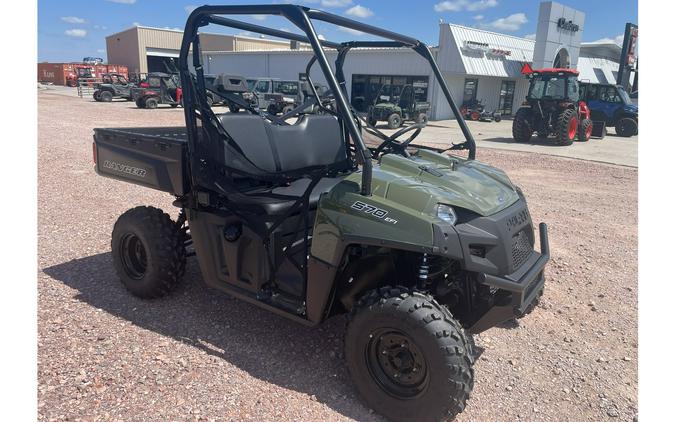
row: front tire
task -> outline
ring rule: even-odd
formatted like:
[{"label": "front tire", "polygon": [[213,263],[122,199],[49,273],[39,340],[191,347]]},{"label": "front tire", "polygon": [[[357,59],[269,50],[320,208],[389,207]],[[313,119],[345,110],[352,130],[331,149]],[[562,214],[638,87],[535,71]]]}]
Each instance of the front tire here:
[{"label": "front tire", "polygon": [[101,91],[98,96],[101,102],[111,102],[113,99],[113,95],[111,92],[107,91]]},{"label": "front tire", "polygon": [[138,98],[135,102],[136,106],[139,108],[145,108],[145,100],[144,102],[143,98]]},{"label": "front tire", "polygon": [[392,113],[388,118],[388,128],[391,129],[396,129],[400,127],[402,123],[402,120],[400,115],[396,113]]},{"label": "front tire", "polygon": [[376,119],[372,118],[368,118],[368,120],[367,122],[370,126],[375,127],[376,127],[378,121]]},{"label": "front tire", "polygon": [[556,136],[557,144],[563,146],[568,146],[572,144],[576,138],[579,127],[577,114],[574,109],[566,109],[561,113],[559,114],[556,129]]},{"label": "front tire", "polygon": [[578,140],[581,142],[586,142],[591,138],[593,129],[593,124],[591,120],[589,119],[583,119],[580,126],[578,136]]},{"label": "front tire", "polygon": [[145,100],[145,108],[150,109],[156,109],[158,105],[158,99],[154,97],[150,97]]},{"label": "front tire", "polygon": [[637,121],[631,118],[621,118],[616,124],[615,129],[618,136],[625,137],[631,137],[637,134],[638,130],[638,125]]},{"label": "front tire", "polygon": [[426,125],[428,121],[428,118],[426,114],[424,113],[419,113],[416,118],[415,121],[417,124],[422,124]]},{"label": "front tire", "polygon": [[531,139],[533,131],[530,124],[531,110],[528,108],[519,108],[514,117],[512,128],[512,133],[513,139],[517,142],[529,142]]},{"label": "front tire", "polygon": [[140,206],[127,211],[119,217],[113,228],[111,246],[114,267],[122,283],[133,295],[145,299],[157,298],[168,294],[179,285],[185,270],[186,260],[186,253],[182,229],[162,210],[152,207]]},{"label": "front tire", "polygon": [[446,308],[437,303],[431,296],[402,287],[385,287],[368,292],[354,306],[345,337],[345,356],[347,365],[357,389],[370,407],[391,420],[398,421],[436,421],[440,419],[452,418],[464,410],[465,404],[473,388],[474,378],[472,348],[470,338]]}]

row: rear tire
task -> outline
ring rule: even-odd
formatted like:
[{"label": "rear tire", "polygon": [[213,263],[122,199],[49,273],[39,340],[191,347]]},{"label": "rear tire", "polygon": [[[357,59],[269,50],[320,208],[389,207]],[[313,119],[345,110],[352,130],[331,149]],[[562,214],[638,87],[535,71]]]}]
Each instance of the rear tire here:
[{"label": "rear tire", "polygon": [[388,125],[389,129],[396,129],[400,127],[402,123],[402,120],[400,115],[396,113],[392,113],[388,118]]},{"label": "rear tire", "polygon": [[636,120],[626,117],[628,118],[623,118],[619,120],[616,124],[615,129],[618,136],[625,137],[630,137],[636,135],[638,130],[638,124]]},{"label": "rear tire", "polygon": [[139,108],[144,108],[146,107],[145,102],[143,99],[144,98],[138,98],[135,102],[136,106]]},{"label": "rear tire", "polygon": [[528,108],[519,108],[514,117],[512,128],[512,133],[513,139],[517,142],[529,142],[531,139],[533,131],[529,121],[531,117],[531,110]]},{"label": "rear tire", "polygon": [[100,92],[99,90],[95,90],[93,93],[93,99],[98,102],[100,102],[100,98],[99,97]]},{"label": "rear tire", "polygon": [[577,114],[574,109],[566,109],[561,113],[559,114],[556,127],[556,136],[557,144],[563,146],[571,145],[574,141],[578,132],[579,127]]},{"label": "rear tire", "polygon": [[431,296],[402,287],[384,287],[366,293],[354,306],[345,335],[345,359],[356,388],[369,406],[390,420],[399,421],[435,421],[453,418],[463,410],[473,388],[474,380],[472,346],[469,336],[446,308],[437,303]]},{"label": "rear tire", "polygon": [[375,127],[376,127],[378,121],[376,119],[370,118],[369,117],[368,121],[367,121],[370,126]]},{"label": "rear tire", "polygon": [[428,121],[428,118],[426,114],[424,113],[419,113],[416,118],[415,121],[417,123],[426,125]]},{"label": "rear tire", "polygon": [[494,113],[493,118],[495,122],[500,122],[502,120],[501,115],[500,113]]},{"label": "rear tire", "polygon": [[113,265],[125,288],[138,297],[146,299],[161,297],[169,293],[178,286],[184,273],[186,261],[185,239],[182,230],[169,216],[161,210],[153,207],[140,206],[127,211],[119,217],[113,228],[111,245],[112,249]]},{"label": "rear tire", "polygon": [[158,105],[158,99],[154,97],[150,97],[145,100],[145,108],[152,109],[156,109]]},{"label": "rear tire", "polygon": [[591,138],[593,129],[593,124],[591,120],[589,119],[582,119],[578,135],[578,140],[581,142],[586,142]]},{"label": "rear tire", "polygon": [[99,94],[100,101],[105,102],[110,102],[113,100],[113,96],[111,92],[107,91],[101,91]]}]

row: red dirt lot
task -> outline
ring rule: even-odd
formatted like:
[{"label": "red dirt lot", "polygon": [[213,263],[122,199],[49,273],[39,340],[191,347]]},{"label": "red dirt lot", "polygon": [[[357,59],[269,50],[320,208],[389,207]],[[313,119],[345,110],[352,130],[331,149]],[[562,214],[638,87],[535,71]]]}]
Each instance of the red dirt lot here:
[{"label": "red dirt lot", "polygon": [[[196,259],[190,257],[184,284],[175,294],[159,300],[143,301],[128,295],[115,276],[110,257],[110,233],[117,216],[136,205],[157,205],[176,217],[169,195],[97,176],[93,170],[91,142],[94,127],[182,125],[183,109],[138,110],[131,102],[102,103],[43,92],[38,96],[39,120],[38,404],[40,421],[107,421],[120,420],[151,421],[196,420],[212,421],[347,420],[371,421],[382,420],[359,400],[343,361],[344,317],[333,318],[318,328],[307,328],[203,286]],[[506,170],[513,181],[524,189],[533,219],[549,223],[552,258],[547,270],[547,286],[541,307],[519,322],[491,329],[475,338],[483,353],[475,364],[476,388],[458,421],[562,421],[633,420],[637,412],[637,169],[528,153],[480,149],[478,159]]]}]

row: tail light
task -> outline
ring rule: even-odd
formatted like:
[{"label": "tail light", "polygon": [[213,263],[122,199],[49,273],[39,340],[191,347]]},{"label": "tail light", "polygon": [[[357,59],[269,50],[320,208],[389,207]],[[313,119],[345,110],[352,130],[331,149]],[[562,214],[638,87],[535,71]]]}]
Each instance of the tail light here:
[{"label": "tail light", "polygon": [[97,163],[97,151],[95,142],[92,142],[93,156],[93,161],[96,166]]}]

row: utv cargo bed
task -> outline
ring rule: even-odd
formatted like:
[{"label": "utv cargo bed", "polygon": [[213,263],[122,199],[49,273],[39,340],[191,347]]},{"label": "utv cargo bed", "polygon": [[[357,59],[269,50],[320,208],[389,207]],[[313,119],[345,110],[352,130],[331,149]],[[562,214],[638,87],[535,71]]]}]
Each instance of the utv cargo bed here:
[{"label": "utv cargo bed", "polygon": [[94,157],[97,173],[104,176],[156,189],[178,195],[184,194],[187,186],[186,182],[187,132],[185,127],[141,127],[135,128],[94,129]]}]

